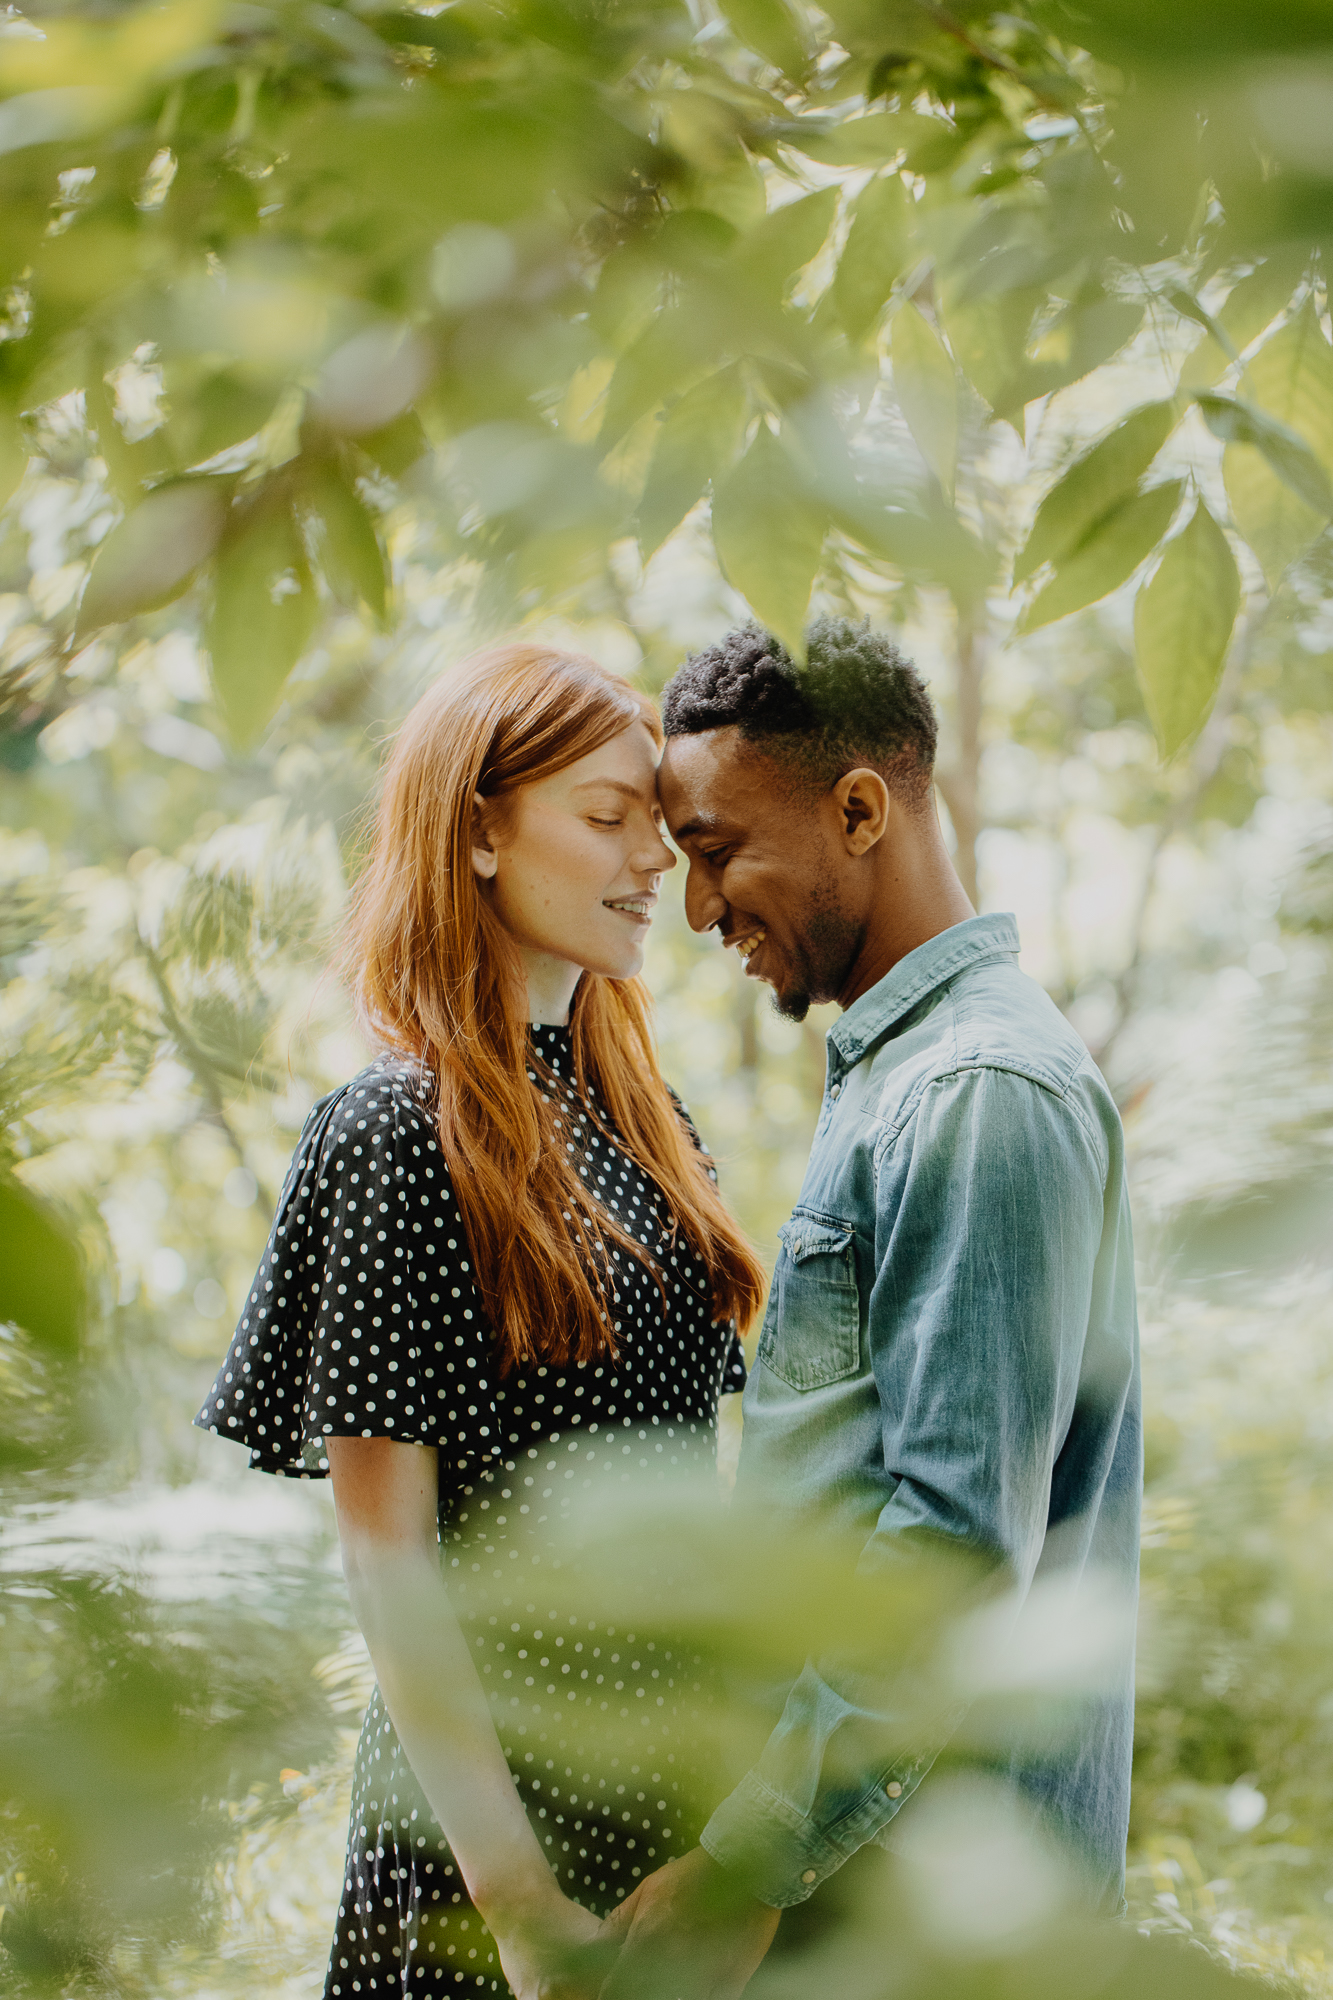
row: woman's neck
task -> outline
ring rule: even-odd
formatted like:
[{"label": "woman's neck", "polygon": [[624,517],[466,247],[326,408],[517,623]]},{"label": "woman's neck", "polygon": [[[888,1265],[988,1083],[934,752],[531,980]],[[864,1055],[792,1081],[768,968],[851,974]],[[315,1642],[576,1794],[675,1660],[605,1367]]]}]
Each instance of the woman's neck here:
[{"label": "woman's neck", "polygon": [[567,1026],[573,995],[582,974],[581,966],[551,955],[520,946],[519,950],[526,982],[528,1019],[531,1024],[541,1026]]}]

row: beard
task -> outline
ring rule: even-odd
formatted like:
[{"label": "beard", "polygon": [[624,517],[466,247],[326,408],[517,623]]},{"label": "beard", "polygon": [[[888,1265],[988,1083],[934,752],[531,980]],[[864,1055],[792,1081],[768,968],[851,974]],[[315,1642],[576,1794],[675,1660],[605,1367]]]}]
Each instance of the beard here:
[{"label": "beard", "polygon": [[833,1001],[843,989],[862,945],[865,926],[843,912],[830,885],[814,902],[809,917],[792,945],[790,977],[773,990],[773,1008],[780,1017],[798,1023],[804,1022],[811,1005]]}]

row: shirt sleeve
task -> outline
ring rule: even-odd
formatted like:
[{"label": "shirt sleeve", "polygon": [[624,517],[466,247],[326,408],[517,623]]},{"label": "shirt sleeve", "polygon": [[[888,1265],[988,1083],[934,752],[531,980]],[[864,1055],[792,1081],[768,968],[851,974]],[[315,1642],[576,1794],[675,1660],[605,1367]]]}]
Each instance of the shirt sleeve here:
[{"label": "shirt sleeve", "polygon": [[401,1071],[366,1074],[311,1114],[284,1186],[275,1223],[230,1350],[195,1423],[249,1446],[252,1468],[313,1478],[327,1475],[326,1437],[379,1436],[437,1447],[443,1486],[498,1454],[500,1431],[493,1398],[494,1363],[489,1325],[473,1278],[465,1236],[428,1111],[411,1076]]},{"label": "shirt sleeve", "polygon": [[[1104,1221],[1105,1141],[1064,1097],[1012,1071],[976,1068],[928,1083],[915,1114],[876,1156],[875,1274],[867,1311],[869,1360],[879,1398],[884,1466],[892,1490],[857,1564],[863,1576],[889,1573],[910,1545],[943,1540],[964,1545],[1020,1591],[1029,1586],[1045,1538],[1054,1463],[1073,1414]],[[937,1724],[922,1728],[919,1705],[895,1704],[892,1682],[834,1656],[807,1663],[758,1762],[709,1820],[701,1841],[719,1862],[743,1872],[758,1898],[777,1908],[801,1902],[862,1845],[881,1838],[955,1728],[962,1712],[940,1707]]]}]

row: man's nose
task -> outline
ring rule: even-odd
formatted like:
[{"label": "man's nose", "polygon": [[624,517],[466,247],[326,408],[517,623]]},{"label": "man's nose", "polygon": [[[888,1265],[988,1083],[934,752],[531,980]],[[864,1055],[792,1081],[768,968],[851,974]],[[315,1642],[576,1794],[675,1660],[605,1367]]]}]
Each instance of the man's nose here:
[{"label": "man's nose", "polygon": [[687,920],[695,932],[702,933],[716,926],[723,929],[727,908],[726,901],[710,883],[695,862],[691,861],[686,879],[684,900]]}]

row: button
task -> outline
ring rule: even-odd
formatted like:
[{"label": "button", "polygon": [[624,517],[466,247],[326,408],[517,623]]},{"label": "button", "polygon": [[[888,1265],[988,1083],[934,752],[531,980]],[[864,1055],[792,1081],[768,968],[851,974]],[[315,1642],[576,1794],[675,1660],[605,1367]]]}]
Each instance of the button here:
[{"label": "button", "polygon": [[816,1879],[816,1870],[810,1869],[803,1872],[801,1879],[804,1884],[812,1884]]},{"label": "button", "polygon": [[900,1798],[902,1791],[902,1787],[899,1782],[894,1781],[885,1786],[885,1790],[888,1797],[895,1799]]},{"label": "button", "polygon": [[841,1081],[833,1086],[830,1094],[833,1098],[837,1098],[840,1094],[842,1087]]}]

